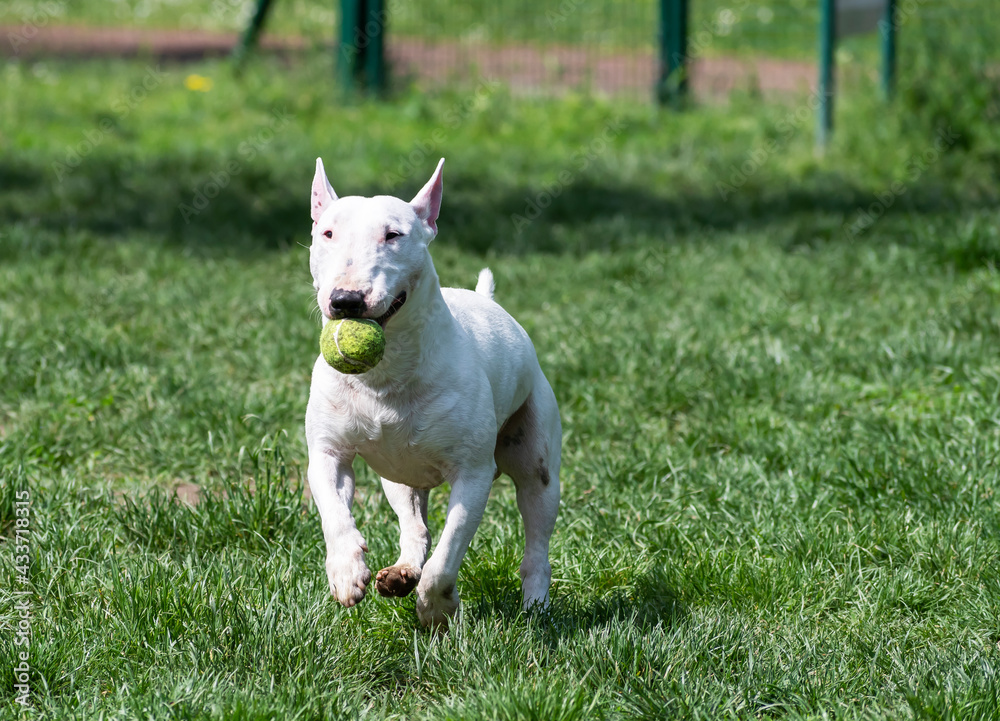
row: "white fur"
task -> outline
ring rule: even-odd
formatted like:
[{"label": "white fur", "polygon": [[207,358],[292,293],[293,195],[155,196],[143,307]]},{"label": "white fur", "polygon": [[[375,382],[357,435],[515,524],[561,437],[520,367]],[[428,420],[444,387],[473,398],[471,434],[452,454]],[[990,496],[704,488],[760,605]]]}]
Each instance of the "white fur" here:
[{"label": "white fur", "polygon": [[[521,570],[524,606],[547,605],[551,573],[547,548],[558,508],[561,429],[556,399],[540,368],[531,341],[515,320],[493,301],[493,273],[482,270],[475,291],[441,288],[427,247],[436,234],[443,187],[441,161],[431,179],[410,203],[389,196],[337,198],[318,159],[312,194],[313,227],[310,266],[324,322],[341,312],[331,296],[348,291],[364,298],[364,317],[380,318],[403,291],[407,300],[385,324],[386,350],[381,364],[363,375],[341,375],[318,357],[314,369],[306,419],[310,487],[321,516],[327,548],[326,570],[332,594],[347,607],[362,601],[371,578],[365,555],[368,549],[350,514],[356,484],[351,463],[358,454],[381,476],[385,494],[400,521],[400,556],[394,565],[379,572],[375,583],[383,594],[394,576],[416,583],[418,619],[425,625],[445,625],[458,606],[458,569],[481,519],[494,478],[503,471],[513,478],[527,539]],[[445,481],[452,487],[446,521],[434,554],[427,560],[431,539],[427,524],[427,492]]]},{"label": "white fur", "polygon": [[489,268],[483,268],[480,272],[475,290],[478,293],[485,296],[491,300],[494,300],[495,287],[495,283],[493,275]]}]

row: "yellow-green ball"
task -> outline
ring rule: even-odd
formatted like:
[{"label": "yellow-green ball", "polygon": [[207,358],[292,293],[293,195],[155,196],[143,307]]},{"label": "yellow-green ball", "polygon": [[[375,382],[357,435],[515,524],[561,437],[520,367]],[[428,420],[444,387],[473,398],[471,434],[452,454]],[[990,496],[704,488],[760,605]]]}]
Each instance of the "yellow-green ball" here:
[{"label": "yellow-green ball", "polygon": [[320,350],[327,363],[337,371],[347,374],[362,374],[374,368],[382,359],[385,348],[385,337],[381,326],[373,320],[349,318],[329,321],[323,328],[320,340]]}]

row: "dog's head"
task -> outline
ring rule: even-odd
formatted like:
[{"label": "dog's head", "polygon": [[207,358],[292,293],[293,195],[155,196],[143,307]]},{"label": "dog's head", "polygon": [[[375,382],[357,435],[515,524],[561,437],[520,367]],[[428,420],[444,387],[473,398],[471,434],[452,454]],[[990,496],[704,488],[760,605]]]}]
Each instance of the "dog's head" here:
[{"label": "dog's head", "polygon": [[310,249],[310,266],[319,307],[326,318],[361,317],[374,319],[384,326],[389,319],[405,302],[429,263],[427,246],[437,234],[437,222],[443,191],[442,158],[428,183],[409,203],[391,196],[338,198],[325,173],[322,160],[318,158],[311,192],[312,242]]}]

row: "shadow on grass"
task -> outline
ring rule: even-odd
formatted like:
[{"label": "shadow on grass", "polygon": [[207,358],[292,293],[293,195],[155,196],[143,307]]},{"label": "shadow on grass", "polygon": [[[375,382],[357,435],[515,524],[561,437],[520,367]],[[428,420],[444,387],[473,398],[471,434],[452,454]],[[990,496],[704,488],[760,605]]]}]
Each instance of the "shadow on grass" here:
[{"label": "shadow on grass", "polygon": [[[532,618],[531,627],[536,635],[552,646],[560,640],[599,629],[629,627],[645,633],[658,626],[672,627],[689,615],[687,608],[665,576],[651,571],[631,580],[628,586],[615,589],[599,598],[589,598],[576,594],[568,594],[555,589],[550,607],[543,613],[527,612]],[[513,577],[498,576],[489,580],[463,585],[463,613],[479,618],[503,618],[511,622],[525,614],[521,607],[521,591],[519,581]]]},{"label": "shadow on grass", "polygon": [[556,597],[548,614],[550,631],[559,637],[568,636],[598,628],[614,625],[628,625],[644,631],[660,625],[671,628],[690,613],[676,591],[662,575],[648,572],[635,580],[630,589],[619,589],[601,598],[589,600],[577,597]]},{"label": "shadow on grass", "polygon": [[[883,225],[872,228],[854,238],[847,229],[876,200],[871,192],[836,174],[818,175],[807,182],[742,189],[724,198],[714,187],[664,188],[603,183],[588,177],[579,178],[550,198],[540,187],[504,186],[491,176],[458,171],[449,176],[442,217],[442,242],[475,253],[523,254],[529,251],[556,254],[616,250],[648,237],[674,243],[709,231],[756,230],[784,222],[779,240],[788,250],[834,242],[885,242]],[[142,233],[200,253],[263,252],[309,243],[308,189],[312,171],[305,167],[292,172],[263,164],[241,166],[237,173],[224,172],[230,159],[205,155],[188,157],[157,156],[146,159],[106,156],[87,157],[74,169],[19,156],[0,157],[0,225],[22,224],[52,231],[80,230],[114,239]],[[988,205],[957,196],[932,180],[914,184],[885,211],[886,218],[975,210]],[[1000,262],[1000,243],[987,243],[959,253],[958,264],[968,267]],[[365,195],[388,193],[408,198],[413,188],[355,187],[351,191]],[[952,263],[955,248],[941,249],[942,259]],[[899,233],[896,242],[907,242],[905,233]]]}]

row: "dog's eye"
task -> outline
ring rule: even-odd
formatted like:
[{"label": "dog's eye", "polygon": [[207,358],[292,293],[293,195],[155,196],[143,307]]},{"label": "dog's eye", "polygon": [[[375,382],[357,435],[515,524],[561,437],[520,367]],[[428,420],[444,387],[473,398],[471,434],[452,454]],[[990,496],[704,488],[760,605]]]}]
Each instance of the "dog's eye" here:
[{"label": "dog's eye", "polygon": [[401,233],[393,231],[387,231],[385,235],[385,241],[391,241],[397,238],[401,237]]},{"label": "dog's eye", "polygon": [[331,239],[333,236],[332,230],[328,230],[323,233],[323,234],[325,238]]}]

